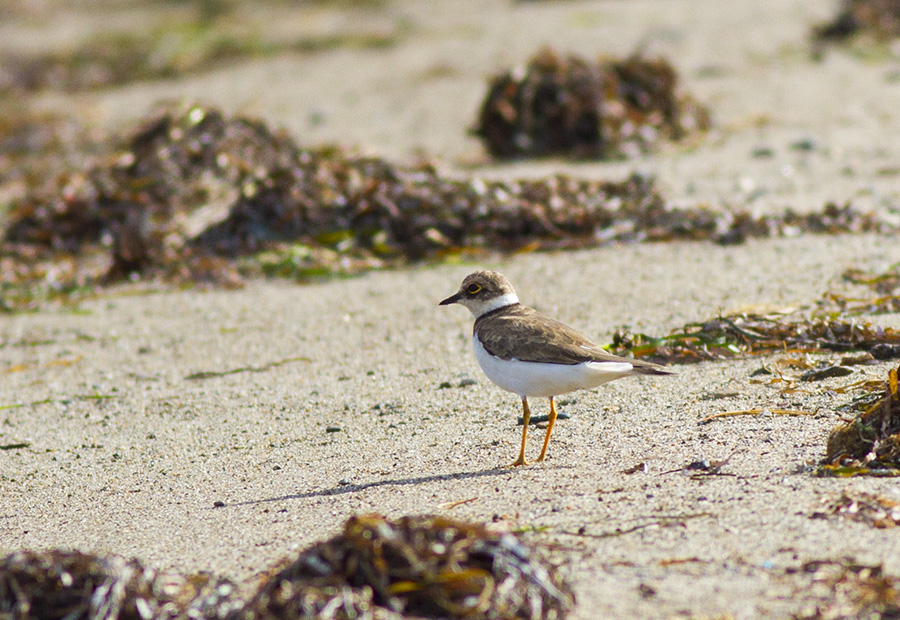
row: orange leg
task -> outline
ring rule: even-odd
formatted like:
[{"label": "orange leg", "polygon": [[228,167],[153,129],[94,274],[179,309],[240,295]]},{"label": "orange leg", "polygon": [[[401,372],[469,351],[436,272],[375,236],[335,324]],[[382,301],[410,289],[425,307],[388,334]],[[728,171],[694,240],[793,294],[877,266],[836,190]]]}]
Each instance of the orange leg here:
[{"label": "orange leg", "polygon": [[548,421],[548,425],[541,453],[537,459],[538,462],[544,461],[552,432],[557,416],[554,399],[551,395],[550,400],[550,412]]},{"label": "orange leg", "polygon": [[528,428],[531,414],[529,406],[525,397],[522,398],[523,408],[523,424],[522,439],[520,451],[518,458],[514,462],[510,464],[510,467],[514,467],[522,465],[529,465],[525,458],[525,451]]}]

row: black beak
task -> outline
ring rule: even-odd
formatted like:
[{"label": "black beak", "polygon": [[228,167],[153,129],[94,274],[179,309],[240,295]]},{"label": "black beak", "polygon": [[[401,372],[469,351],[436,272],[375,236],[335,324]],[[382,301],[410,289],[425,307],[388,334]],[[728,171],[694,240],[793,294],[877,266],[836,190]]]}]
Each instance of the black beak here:
[{"label": "black beak", "polygon": [[458,303],[461,298],[461,294],[459,292],[445,299],[438,304],[440,305],[448,305]]}]

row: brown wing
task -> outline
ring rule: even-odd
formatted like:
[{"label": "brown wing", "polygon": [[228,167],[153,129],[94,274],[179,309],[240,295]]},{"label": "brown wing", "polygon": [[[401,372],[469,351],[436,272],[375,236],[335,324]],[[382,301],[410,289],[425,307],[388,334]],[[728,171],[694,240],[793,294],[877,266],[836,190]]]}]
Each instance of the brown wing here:
[{"label": "brown wing", "polygon": [[569,326],[545,316],[530,308],[518,305],[476,320],[475,329],[483,345],[488,352],[503,359],[515,358],[524,361],[539,361],[551,363],[572,365],[589,361],[604,362],[625,362],[633,364],[635,374],[670,374],[660,366],[643,361],[624,358],[610,354]]}]

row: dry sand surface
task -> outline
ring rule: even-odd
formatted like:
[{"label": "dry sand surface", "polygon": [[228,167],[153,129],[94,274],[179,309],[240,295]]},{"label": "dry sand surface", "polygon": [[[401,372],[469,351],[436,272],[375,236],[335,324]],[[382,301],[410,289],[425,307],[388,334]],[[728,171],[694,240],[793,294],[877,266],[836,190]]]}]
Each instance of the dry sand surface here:
[{"label": "dry sand surface", "polygon": [[[114,291],[77,308],[0,317],[0,444],[29,442],[28,448],[0,452],[0,551],[61,547],[136,556],[153,566],[185,572],[209,570],[246,583],[277,559],[337,533],[347,516],[358,513],[441,513],[481,522],[504,517],[535,543],[555,544],[579,599],[573,618],[784,617],[807,610],[823,595],[798,568],[808,561],[853,558],[900,576],[900,528],[883,530],[849,520],[810,518],[844,490],[864,490],[900,500],[896,482],[888,479],[823,480],[803,469],[823,456],[825,438],[849,397],[828,390],[857,380],[884,377],[890,362],[857,368],[852,377],[830,379],[789,395],[751,380],[751,373],[772,358],[682,366],[675,377],[627,379],[561,399],[570,419],[558,423],[547,463],[510,470],[518,440],[519,399],[490,384],[477,367],[470,344],[471,316],[461,308],[436,306],[475,265],[448,265],[379,273],[322,283],[254,282],[239,291],[165,291],[134,296]],[[820,209],[828,199],[885,209],[898,203],[900,104],[896,58],[865,59],[837,50],[814,63],[807,48],[810,25],[833,15],[835,3],[818,0],[613,0],[593,2],[396,2],[364,10],[318,3],[285,15],[270,8],[272,29],[397,29],[398,45],[382,50],[341,49],[253,62],[169,83],[138,84],[80,96],[43,96],[43,108],[66,108],[109,127],[142,115],[158,97],[197,97],[230,110],[250,112],[289,129],[303,145],[338,141],[403,162],[423,152],[463,175],[521,176],[566,171],[589,177],[618,177],[634,169],[655,173],[673,201],[776,211]],[[654,244],[518,256],[485,265],[506,272],[526,302],[606,343],[621,325],[656,334],[726,310],[752,305],[811,304],[829,289],[845,289],[839,276],[849,267],[881,269],[900,260],[900,243],[887,236],[855,235],[758,241],[726,248],[703,243]],[[624,54],[641,47],[667,55],[682,73],[685,87],[711,106],[718,128],[704,141],[633,162],[573,165],[555,161],[487,167],[478,144],[466,135],[490,73],[524,61],[544,42],[586,55]],[[12,44],[23,45],[39,35],[50,45],[72,35],[60,24],[19,24]],[[699,425],[710,413],[749,408],[782,408],[817,412],[811,416],[733,417]],[[694,477],[678,469],[700,460],[728,459],[720,476]],[[244,368],[259,369],[198,379],[189,374]],[[528,451],[535,456],[543,432],[535,430]],[[799,140],[812,141],[811,152],[790,148]],[[546,413],[546,400],[535,399],[534,413]]]}]

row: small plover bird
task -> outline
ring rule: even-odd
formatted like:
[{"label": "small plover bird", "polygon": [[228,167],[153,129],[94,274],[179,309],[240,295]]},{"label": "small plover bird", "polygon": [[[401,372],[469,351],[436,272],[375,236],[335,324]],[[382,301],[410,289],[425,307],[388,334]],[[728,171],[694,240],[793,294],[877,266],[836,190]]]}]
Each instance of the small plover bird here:
[{"label": "small plover bird", "polygon": [[542,450],[537,461],[545,459],[550,438],[557,415],[554,397],[572,391],[592,388],[609,381],[632,375],[666,375],[674,373],[658,365],[644,361],[620,357],[609,353],[572,328],[520,303],[516,292],[505,276],[495,271],[483,270],[468,275],[463,281],[458,292],[442,301],[438,305],[460,304],[469,309],[475,318],[473,340],[476,359],[487,377],[504,390],[517,394],[522,400],[524,422],[519,456],[510,466],[527,465],[525,451],[530,412],[527,397],[549,397],[550,413]]}]

